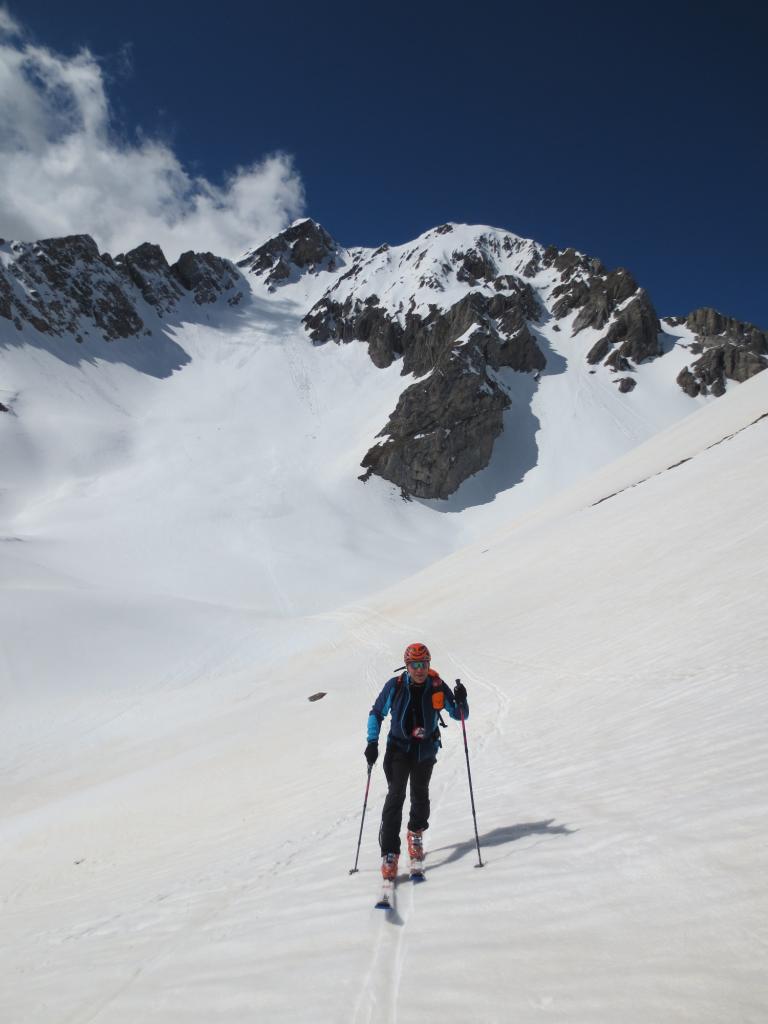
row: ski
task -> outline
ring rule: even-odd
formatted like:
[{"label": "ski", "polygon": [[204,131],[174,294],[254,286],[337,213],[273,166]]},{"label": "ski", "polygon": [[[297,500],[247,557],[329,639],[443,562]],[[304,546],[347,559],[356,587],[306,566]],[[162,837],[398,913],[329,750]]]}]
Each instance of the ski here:
[{"label": "ski", "polygon": [[411,859],[409,867],[409,877],[412,882],[417,883],[426,881],[426,877],[424,869],[423,860]]},{"label": "ski", "polygon": [[394,894],[395,885],[393,881],[383,880],[379,899],[375,905],[375,909],[389,910],[393,908]]}]

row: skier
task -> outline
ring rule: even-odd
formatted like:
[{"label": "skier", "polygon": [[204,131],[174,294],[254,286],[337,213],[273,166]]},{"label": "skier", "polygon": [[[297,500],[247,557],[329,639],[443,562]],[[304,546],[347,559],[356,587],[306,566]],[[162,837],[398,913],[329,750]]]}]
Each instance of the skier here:
[{"label": "skier", "polygon": [[406,786],[410,780],[410,811],[407,828],[407,841],[412,873],[421,877],[421,862],[424,858],[423,833],[428,827],[430,809],[429,784],[440,742],[438,715],[445,708],[452,718],[468,717],[467,690],[459,681],[453,692],[430,665],[431,655],[425,644],[413,643],[406,647],[404,658],[406,671],[389,679],[376,699],[369,715],[365,758],[370,767],[378,759],[378,741],[382,722],[390,711],[392,718],[383,765],[388,791],[383,810],[379,838],[382,857],[382,876],[386,883],[396,879],[401,844],[400,833]]}]

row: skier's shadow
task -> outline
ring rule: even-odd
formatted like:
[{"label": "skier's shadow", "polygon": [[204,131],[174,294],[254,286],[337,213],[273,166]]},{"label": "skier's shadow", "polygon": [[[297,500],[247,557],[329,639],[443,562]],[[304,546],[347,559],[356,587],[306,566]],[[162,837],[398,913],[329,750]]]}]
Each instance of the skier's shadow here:
[{"label": "skier's shadow", "polygon": [[[575,833],[578,829],[571,829],[564,825],[554,825],[554,818],[545,821],[525,823],[495,829],[479,837],[481,852],[488,848],[505,844],[533,835],[570,835]],[[427,874],[441,866],[460,859],[468,854],[476,854],[477,847],[474,838],[458,844],[437,848],[429,852],[427,859]],[[398,876],[398,887],[395,891],[393,905],[386,913],[386,920],[391,924],[401,927],[406,923],[397,910],[398,892],[401,883],[405,885],[409,878],[409,874],[402,874]],[[433,861],[433,856],[446,851],[452,851],[440,861]]]},{"label": "skier's shadow", "polygon": [[[543,821],[518,824],[495,829],[479,837],[481,852],[485,849],[506,844],[533,835],[570,835],[579,830],[569,828],[564,825],[555,825],[553,819]],[[464,842],[450,846],[446,846],[430,851],[428,859],[428,866],[430,871],[443,865],[456,861],[469,854],[476,854],[477,850],[475,839],[470,839]],[[434,855],[445,851],[452,851],[445,857],[435,863],[432,859]]]}]

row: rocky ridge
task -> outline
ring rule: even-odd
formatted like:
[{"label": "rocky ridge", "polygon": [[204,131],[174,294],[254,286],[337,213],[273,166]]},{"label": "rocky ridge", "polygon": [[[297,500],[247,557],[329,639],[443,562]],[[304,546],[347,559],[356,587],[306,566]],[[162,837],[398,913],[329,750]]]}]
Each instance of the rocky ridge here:
[{"label": "rocky ridge", "polygon": [[308,275],[327,275],[328,285],[304,316],[304,325],[313,344],[363,342],[374,364],[382,368],[402,359],[402,373],[418,378],[404,389],[378,440],[363,458],[364,480],[374,473],[398,485],[406,497],[447,498],[469,477],[487,466],[511,399],[502,371],[539,375],[547,365],[537,331],[547,323],[576,339],[584,330],[599,334],[586,353],[587,364],[610,371],[620,393],[630,395],[637,387],[636,369],[662,355],[677,339],[665,335],[665,325],[684,323],[696,336],[689,350],[700,358],[680,373],[678,383],[688,395],[723,393],[726,379],[743,380],[768,364],[765,335],[752,326],[697,310],[686,319],[661,321],[648,294],[625,268],[609,270],[601,261],[571,249],[562,250],[490,228],[471,229],[469,240],[463,227],[446,223],[406,246],[345,250],[317,223],[305,219],[252,253],[239,265],[262,278],[271,292]]},{"label": "rocky ridge", "polygon": [[189,298],[199,307],[224,297],[233,306],[242,299],[247,287],[233,264],[210,253],[184,253],[174,265],[169,265],[159,246],[146,243],[114,258],[101,252],[88,234],[41,240],[30,243],[0,241],[0,328],[3,320],[10,321],[20,333],[30,326],[45,336],[72,337],[80,344],[91,335],[109,342],[153,333],[146,322],[149,311],[164,321],[172,315],[183,299]]},{"label": "rocky ridge", "polygon": [[661,321],[648,294],[624,268],[609,270],[601,261],[570,248],[562,250],[492,228],[443,224],[404,246],[348,249],[341,246],[316,222],[304,218],[251,252],[236,265],[212,254],[187,252],[170,266],[159,246],[146,243],[112,259],[87,234],[23,244],[0,242],[0,341],[29,330],[78,342],[147,337],[181,314],[219,301],[236,306],[254,285],[270,294],[301,284],[291,297],[304,303],[303,324],[312,345],[365,343],[372,362],[382,369],[399,360],[402,374],[412,377],[361,463],[363,481],[375,474],[399,486],[404,497],[447,498],[466,480],[487,466],[513,400],[510,373],[537,377],[549,369],[546,336],[570,339],[592,370],[609,374],[622,396],[637,391],[639,367],[660,358],[673,348],[692,357],[677,375],[677,383],[688,396],[722,395],[729,381],[743,381],[768,366],[768,335],[758,328],[705,308]]},{"label": "rocky ridge", "polygon": [[741,322],[723,315],[711,308],[704,307],[693,311],[684,320],[680,318],[673,322],[684,323],[695,336],[695,342],[690,347],[691,353],[699,355],[698,359],[680,373],[677,380],[682,389],[692,397],[710,393],[719,397],[725,392],[727,380],[742,382],[762,371],[768,364],[768,334],[751,324]]}]

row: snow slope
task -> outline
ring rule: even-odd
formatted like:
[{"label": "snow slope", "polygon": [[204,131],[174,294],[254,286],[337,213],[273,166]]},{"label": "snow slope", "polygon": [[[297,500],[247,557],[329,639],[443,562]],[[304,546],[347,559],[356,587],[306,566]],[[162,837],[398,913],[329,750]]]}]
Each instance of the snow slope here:
[{"label": "snow slope", "polygon": [[[545,484],[511,519],[503,501],[453,515],[395,499],[381,482],[347,482],[363,448],[363,428],[403,386],[396,369],[374,370],[359,347],[307,349],[292,332],[297,313],[276,301],[238,331],[187,327],[177,336],[193,361],[168,381],[150,380],[119,364],[64,367],[44,352],[4,351],[3,379],[18,397],[9,430],[14,493],[4,496],[0,570],[2,696],[0,1018],[9,1024],[231,1021],[416,1021],[763,1022],[768,1012],[764,972],[766,946],[765,637],[761,612],[766,586],[768,375],[760,375],[587,477],[586,472],[625,450],[586,454],[571,490],[546,498]],[[460,731],[452,724],[434,777],[427,885],[401,889],[390,917],[371,910],[377,867],[376,830],[384,789],[380,768],[374,774],[359,875],[351,876],[364,784],[364,725],[371,700],[413,638],[426,639],[445,678],[463,677],[470,694],[469,740],[485,869],[473,870],[474,844]],[[575,387],[540,413],[565,430],[592,399]],[[290,420],[291,436],[278,442],[273,424]],[[44,435],[25,426],[49,414]]]}]

